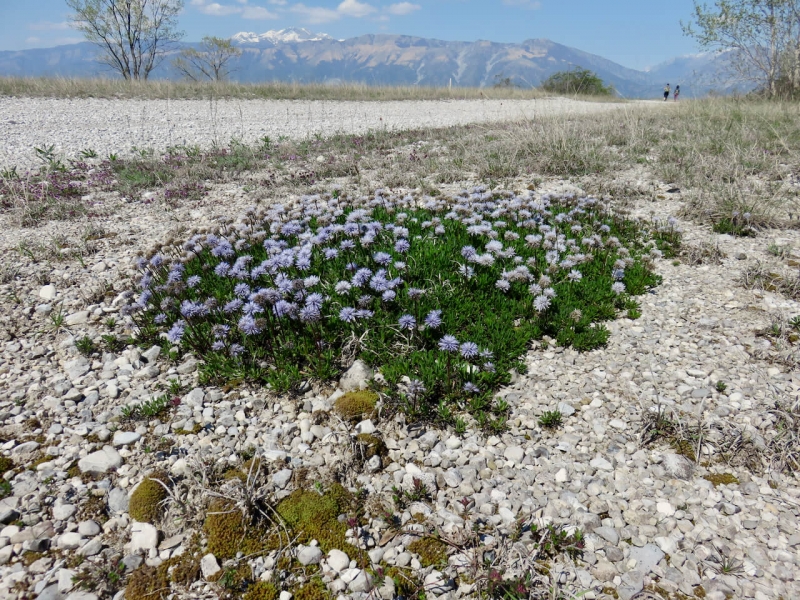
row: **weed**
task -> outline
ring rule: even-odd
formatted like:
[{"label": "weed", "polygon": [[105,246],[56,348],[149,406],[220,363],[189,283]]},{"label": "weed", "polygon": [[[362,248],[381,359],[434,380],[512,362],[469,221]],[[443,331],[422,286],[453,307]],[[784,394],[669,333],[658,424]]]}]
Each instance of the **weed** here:
[{"label": "weed", "polygon": [[720,393],[724,393],[727,389],[727,385],[724,381],[720,380],[718,380],[715,385],[715,389]]},{"label": "weed", "polygon": [[97,347],[93,340],[88,336],[83,336],[75,341],[75,345],[79,352],[85,356],[89,356],[94,353],[97,349]]},{"label": "weed", "polygon": [[552,411],[547,411],[539,418],[538,422],[540,426],[546,428],[551,429],[555,429],[561,426],[562,422],[562,413],[557,410]]},{"label": "weed", "polygon": [[180,403],[180,399],[167,394],[163,394],[139,404],[123,406],[121,410],[121,416],[126,420],[149,419],[161,416]]}]

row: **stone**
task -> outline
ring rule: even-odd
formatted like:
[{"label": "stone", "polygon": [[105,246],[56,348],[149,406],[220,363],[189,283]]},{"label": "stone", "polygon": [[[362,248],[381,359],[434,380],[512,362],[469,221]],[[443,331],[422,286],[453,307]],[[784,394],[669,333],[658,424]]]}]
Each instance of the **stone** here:
[{"label": "stone", "polygon": [[79,523],[78,528],[78,532],[82,535],[86,537],[92,537],[98,535],[102,530],[99,524],[92,520],[87,520]]},{"label": "stone", "polygon": [[632,547],[630,550],[629,558],[636,561],[636,569],[641,572],[647,574],[665,557],[664,553],[656,544],[647,544],[641,547]]},{"label": "stone", "polygon": [[69,532],[61,535],[58,539],[58,547],[65,550],[76,549],[82,545],[85,541],[79,532]]},{"label": "stone", "polygon": [[158,544],[158,531],[155,526],[148,523],[133,522],[131,529],[131,535],[130,548],[131,552],[146,551],[157,548]]},{"label": "stone", "polygon": [[57,584],[51,584],[40,591],[37,597],[37,600],[63,600],[63,594],[59,590]]},{"label": "stone", "polygon": [[666,453],[663,458],[663,465],[666,472],[669,476],[676,479],[687,480],[691,478],[694,472],[694,465],[684,456],[672,453]]},{"label": "stone", "polygon": [[676,510],[669,502],[658,502],[656,506],[657,512],[667,517],[671,517],[675,514]]},{"label": "stone", "polygon": [[293,472],[291,469],[283,469],[273,474],[272,479],[273,483],[280,489],[284,489],[291,479]]},{"label": "stone", "polygon": [[113,446],[126,446],[134,443],[141,439],[141,434],[136,432],[116,431],[113,436],[113,440],[112,442]]},{"label": "stone", "polygon": [[630,600],[642,591],[644,584],[644,576],[639,570],[633,570],[622,575],[621,580],[622,580],[616,591],[620,600]]},{"label": "stone", "polygon": [[88,323],[89,311],[78,311],[80,312],[73,313],[67,316],[64,321],[65,325],[70,326],[80,325]]},{"label": "stone", "polygon": [[614,468],[611,462],[606,459],[602,457],[598,456],[590,462],[590,466],[597,470],[612,471]]},{"label": "stone", "polygon": [[349,567],[350,559],[346,553],[337,549],[332,549],[328,554],[326,559],[329,566],[334,572],[340,573]]},{"label": "stone", "polygon": [[575,414],[576,410],[571,404],[564,402],[559,402],[557,406],[557,411],[561,413],[563,417],[569,417]]},{"label": "stone", "polygon": [[79,460],[78,466],[82,473],[97,474],[102,474],[108,472],[109,470],[119,468],[122,464],[122,458],[118,452],[111,446],[105,446],[102,450],[94,452]]},{"label": "stone", "polygon": [[74,591],[67,596],[64,600],[99,600],[97,595],[93,593],[84,591]]},{"label": "stone", "polygon": [[344,373],[339,382],[339,387],[342,391],[346,392],[358,390],[366,388],[368,382],[373,376],[373,370],[367,364],[360,360],[356,360],[350,368]]},{"label": "stone", "polygon": [[55,286],[51,284],[40,287],[39,293],[39,297],[47,301],[55,300],[57,293]]},{"label": "stone", "polygon": [[371,420],[367,419],[367,420],[362,421],[356,425],[355,430],[357,434],[362,434],[371,435],[375,433],[377,429]]},{"label": "stone", "polygon": [[348,584],[349,591],[356,593],[366,593],[372,590],[373,586],[373,577],[365,570],[361,570],[352,581]]},{"label": "stone", "polygon": [[203,578],[207,580],[219,572],[221,568],[216,558],[213,554],[209,553],[202,557],[200,566]]},{"label": "stone", "polygon": [[108,506],[111,511],[115,513],[123,513],[128,511],[129,505],[129,496],[127,491],[117,487],[111,489],[108,495]]},{"label": "stone", "polygon": [[52,515],[54,520],[65,521],[74,515],[78,508],[74,504],[64,503],[58,500],[54,504],[52,510]]},{"label": "stone", "polygon": [[87,542],[84,546],[79,549],[78,554],[84,556],[94,556],[100,553],[103,547],[103,543],[101,537],[95,537]]},{"label": "stone", "polygon": [[182,404],[195,408],[202,408],[205,396],[205,393],[202,388],[195,388],[192,390],[182,398]]},{"label": "stone", "polygon": [[506,459],[515,463],[521,463],[524,457],[525,453],[524,449],[520,446],[508,446],[504,452],[504,456]]},{"label": "stone", "polygon": [[319,547],[315,546],[301,546],[297,553],[297,559],[300,564],[306,566],[319,563],[323,555],[323,554]]},{"label": "stone", "polygon": [[601,526],[594,529],[593,533],[615,546],[619,541],[619,535],[616,530],[612,527]]}]

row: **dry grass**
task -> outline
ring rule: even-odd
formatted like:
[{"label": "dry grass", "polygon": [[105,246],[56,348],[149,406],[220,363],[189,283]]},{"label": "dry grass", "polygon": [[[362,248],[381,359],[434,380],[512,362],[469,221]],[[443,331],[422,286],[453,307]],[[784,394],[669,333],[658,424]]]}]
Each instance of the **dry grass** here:
[{"label": "dry grass", "polygon": [[0,82],[0,96],[73,98],[196,99],[219,98],[301,100],[358,101],[430,100],[467,99],[524,99],[541,98],[549,95],[534,88],[482,88],[403,86],[377,86],[355,83],[332,85],[321,83],[301,84],[274,81],[254,84],[230,82],[178,82],[162,80],[128,82],[115,79],[33,78],[1,77]]}]

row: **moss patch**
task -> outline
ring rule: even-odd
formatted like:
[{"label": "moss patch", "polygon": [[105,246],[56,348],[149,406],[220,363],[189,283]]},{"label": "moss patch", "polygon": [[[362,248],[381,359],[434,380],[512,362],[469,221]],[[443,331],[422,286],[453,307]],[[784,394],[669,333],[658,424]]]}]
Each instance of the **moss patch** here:
[{"label": "moss patch", "polygon": [[323,581],[317,577],[314,577],[305,585],[293,593],[293,600],[326,600],[331,597]]},{"label": "moss patch", "polygon": [[194,557],[185,554],[165,561],[157,567],[143,566],[133,572],[130,576],[125,591],[125,600],[152,600],[164,597],[171,592],[172,583],[187,586],[199,579],[200,571],[199,561]]},{"label": "moss patch", "polygon": [[381,438],[368,434],[359,434],[357,438],[362,450],[364,456],[369,459],[376,455],[384,457],[388,454],[388,449]]},{"label": "moss patch", "polygon": [[422,566],[427,567],[444,564],[447,560],[447,545],[438,539],[430,537],[423,537],[409,544],[408,549],[411,552],[419,555]]},{"label": "moss patch", "polygon": [[720,485],[740,484],[739,480],[733,474],[727,473],[723,473],[721,474],[713,474],[705,475],[703,478],[712,483],[716,487]]},{"label": "moss patch", "polygon": [[245,517],[242,512],[234,503],[224,500],[215,500],[209,507],[204,527],[208,537],[208,544],[207,551],[214,554],[218,559],[226,559],[233,558],[240,551],[247,555],[255,553],[268,548],[269,535],[266,527]]},{"label": "moss patch", "polygon": [[278,504],[276,510],[292,530],[293,534],[299,536],[299,543],[307,543],[315,539],[319,542],[320,548],[326,553],[333,549],[340,549],[356,560],[362,568],[367,565],[365,553],[345,541],[346,525],[338,521],[337,517],[351,509],[353,502],[352,495],[339,484],[334,484],[323,496],[313,491],[297,490]]},{"label": "moss patch", "polygon": [[422,582],[409,570],[405,570],[395,566],[382,567],[383,576],[393,580],[395,587],[395,597],[400,596],[408,598],[412,598],[416,596],[419,591],[423,588]]},{"label": "moss patch", "polygon": [[0,474],[1,474],[14,469],[16,465],[14,463],[10,458],[4,456],[0,456]]},{"label": "moss patch", "polygon": [[374,412],[378,397],[377,393],[367,390],[348,392],[336,400],[334,407],[337,413],[344,419],[350,421],[360,420],[368,417]]},{"label": "moss patch", "polygon": [[279,597],[280,593],[277,587],[273,583],[269,582],[259,581],[249,587],[243,597],[243,600],[275,600]]},{"label": "moss patch", "polygon": [[135,520],[140,522],[153,523],[163,512],[163,502],[168,496],[167,491],[160,481],[167,485],[169,484],[169,478],[164,472],[158,472],[152,474],[143,480],[141,484],[136,488],[131,496],[129,506],[129,515]]}]

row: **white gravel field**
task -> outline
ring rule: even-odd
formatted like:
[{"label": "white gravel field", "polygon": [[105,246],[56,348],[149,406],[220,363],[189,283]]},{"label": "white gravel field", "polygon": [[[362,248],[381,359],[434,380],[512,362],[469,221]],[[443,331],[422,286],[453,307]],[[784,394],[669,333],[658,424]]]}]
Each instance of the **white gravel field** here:
[{"label": "white gravel field", "polygon": [[473,123],[534,119],[549,115],[596,113],[629,108],[631,103],[584,102],[561,98],[522,100],[389,101],[383,102],[345,101],[241,100],[131,100],[24,98],[0,97],[0,168],[10,167],[29,168],[39,164],[34,148],[54,145],[57,153],[67,158],[74,158],[81,150],[92,149],[102,157],[114,152],[122,157],[135,148],[161,150],[178,145],[197,145],[201,147],[229,143],[233,138],[249,144],[267,136],[275,140],[280,136],[300,138],[316,134],[359,133],[382,129],[394,130],[424,127],[440,127]]}]

